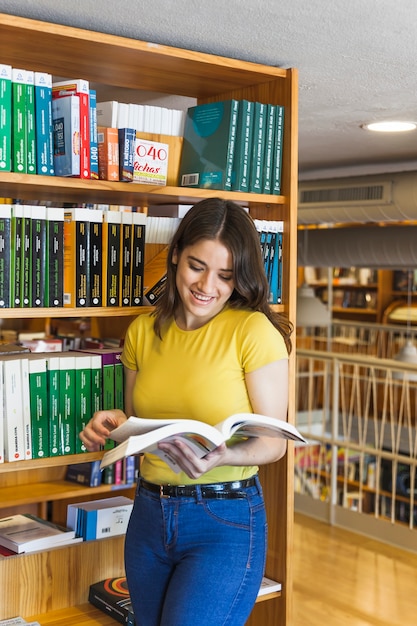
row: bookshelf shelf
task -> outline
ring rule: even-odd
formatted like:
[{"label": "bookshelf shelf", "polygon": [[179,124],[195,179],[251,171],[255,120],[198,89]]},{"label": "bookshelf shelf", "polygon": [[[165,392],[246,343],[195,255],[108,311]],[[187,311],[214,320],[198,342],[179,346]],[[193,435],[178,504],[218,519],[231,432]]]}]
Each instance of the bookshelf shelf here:
[{"label": "bookshelf shelf", "polygon": [[[171,186],[165,187],[9,173],[0,173],[0,197],[21,199],[30,203],[45,200],[52,202],[101,203],[136,206],[145,212],[150,205],[191,204],[206,197],[221,196],[248,207],[253,218],[284,221],[283,269],[283,303],[273,307],[294,321],[297,283],[297,132],[298,117],[297,70],[273,67],[191,51],[9,15],[0,14],[2,41],[2,63],[69,78],[83,78],[93,83],[99,100],[101,90],[112,88],[117,99],[117,90],[125,88],[193,98],[197,104],[236,98],[285,106],[285,121],[283,145],[282,192],[280,196],[217,191]],[[10,582],[0,592],[0,619],[21,615],[42,615],[41,623],[53,625],[46,613],[62,610],[65,623],[70,624],[68,615],[87,600],[89,584],[109,576],[124,575],[122,539],[84,543],[35,555],[0,560],[0,578]],[[267,509],[270,536],[265,575],[282,583],[282,592],[257,605],[247,625],[284,626],[291,623],[291,546],[293,511],[293,451],[290,445],[287,455],[277,463],[262,467],[260,472]],[[68,494],[80,494],[71,484],[64,483],[66,464],[99,458],[93,455],[76,455],[16,463],[4,464],[0,469],[0,500],[12,504],[27,498],[52,498],[52,505],[63,507]],[[92,334],[104,330],[106,334],[94,336],[122,337],[130,317],[149,311],[149,307],[104,309],[2,309],[1,315],[8,323],[21,319],[28,325],[50,324],[51,318],[90,317]],[[294,350],[290,358],[289,421],[294,423],[295,377]],[[62,585],[61,580],[68,580],[68,568],[77,573],[75,587]],[[100,615],[101,620],[74,618],[74,623],[105,623],[106,616]],[[22,570],[30,584],[23,594],[16,582],[21,580]],[[38,574],[40,558],[43,570],[50,578],[45,580]]]}]

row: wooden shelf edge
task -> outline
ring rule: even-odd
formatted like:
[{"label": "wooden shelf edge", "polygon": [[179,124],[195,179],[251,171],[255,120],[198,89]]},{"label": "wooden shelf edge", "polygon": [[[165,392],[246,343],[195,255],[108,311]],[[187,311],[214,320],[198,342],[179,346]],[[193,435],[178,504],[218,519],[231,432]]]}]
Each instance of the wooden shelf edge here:
[{"label": "wooden shelf edge", "polygon": [[16,318],[20,319],[27,318],[68,318],[91,317],[117,317],[134,316],[152,311],[154,307],[148,306],[141,306],[137,307],[82,307],[72,308],[68,307],[52,308],[6,308],[0,309],[0,317],[4,319],[7,318]]},{"label": "wooden shelf edge", "polygon": [[37,459],[33,459],[11,462],[5,462],[0,464],[0,474],[3,473],[14,472],[23,470],[38,469],[72,464],[77,463],[90,462],[96,460],[100,460],[105,452],[102,451],[98,452],[89,452],[78,454],[56,456]]}]

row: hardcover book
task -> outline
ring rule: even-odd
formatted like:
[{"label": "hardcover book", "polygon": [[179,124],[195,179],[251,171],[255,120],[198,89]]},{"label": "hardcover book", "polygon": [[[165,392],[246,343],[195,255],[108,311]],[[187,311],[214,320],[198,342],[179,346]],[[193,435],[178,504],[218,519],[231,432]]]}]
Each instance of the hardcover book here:
[{"label": "hardcover book", "polygon": [[281,195],[281,190],[282,165],[284,130],[284,114],[285,110],[284,106],[277,105],[276,122],[275,147],[273,162],[272,192],[274,194]]},{"label": "hardcover book", "polygon": [[69,95],[52,100],[54,160],[55,175],[60,176],[80,177],[80,123],[79,102],[76,96]]},{"label": "hardcover book", "polygon": [[257,437],[262,435],[287,439],[307,443],[304,438],[293,425],[285,421],[259,414],[245,413],[233,414],[215,426],[191,419],[149,419],[130,416],[128,420],[111,432],[110,437],[119,444],[105,453],[101,462],[101,469],[113,463],[118,459],[142,452],[149,452],[160,456],[174,471],[178,472],[179,468],[175,461],[166,453],[158,448],[158,442],[176,439],[181,439],[201,458],[232,437]]},{"label": "hardcover book", "polygon": [[254,129],[252,151],[249,190],[252,193],[263,193],[263,181],[264,159],[266,136],[266,119],[267,105],[259,102],[255,102],[254,111]]},{"label": "hardcover book", "polygon": [[100,461],[94,461],[86,463],[81,463],[68,465],[65,478],[66,480],[93,487],[99,486],[101,483],[101,479],[102,475],[100,469]]},{"label": "hardcover book", "polygon": [[232,190],[245,192],[249,192],[250,161],[253,136],[253,121],[254,103],[247,100],[239,101],[238,121],[233,165],[232,186]]},{"label": "hardcover book", "polygon": [[183,145],[180,166],[179,186],[195,187],[222,190],[230,190],[232,186],[232,180],[234,149],[236,136],[238,109],[238,100],[232,100],[209,103],[195,106],[188,109],[185,121]]},{"label": "hardcover book", "polygon": [[135,626],[135,622],[133,610],[127,585],[126,577],[119,577],[115,578],[108,578],[96,583],[90,585],[88,598],[89,602],[113,618],[118,622],[130,626]]}]

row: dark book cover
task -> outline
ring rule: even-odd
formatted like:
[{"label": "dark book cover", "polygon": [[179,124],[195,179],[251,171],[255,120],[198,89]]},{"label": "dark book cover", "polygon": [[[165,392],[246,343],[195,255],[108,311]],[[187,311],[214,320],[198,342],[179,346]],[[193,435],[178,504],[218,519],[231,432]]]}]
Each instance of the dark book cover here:
[{"label": "dark book cover", "polygon": [[32,307],[46,307],[45,297],[46,293],[45,287],[48,279],[48,261],[47,238],[46,213],[46,207],[42,206],[32,206],[32,230],[31,239],[32,261]]},{"label": "dark book cover", "polygon": [[121,306],[131,306],[132,300],[132,274],[131,270],[132,254],[132,212],[122,212],[121,215],[122,220],[121,229],[121,276],[120,280],[121,302],[120,301]]},{"label": "dark book cover", "polygon": [[31,242],[32,219],[31,218],[31,207],[28,205],[22,205],[24,218],[23,219],[23,225],[22,256],[21,265],[22,265],[21,288],[21,307],[32,307],[32,294],[31,283],[32,265]]},{"label": "dark book cover", "polygon": [[145,259],[145,239],[146,225],[145,227],[146,215],[139,213],[133,213],[132,236],[131,274],[131,284],[132,296],[131,301],[133,306],[138,306],[142,304],[143,300],[144,269]]},{"label": "dark book cover", "polygon": [[119,148],[119,180],[127,182],[133,181],[134,162],[136,138],[136,129],[130,128],[118,128]]},{"label": "dark book cover", "polygon": [[11,234],[11,226],[12,220],[11,205],[0,205],[0,308],[9,308],[11,305]]},{"label": "dark book cover", "polygon": [[[24,219],[22,205],[12,205],[11,240],[11,276],[14,277],[13,300],[10,306],[20,307],[21,303],[21,292],[22,270],[22,254]],[[11,285],[13,288],[13,280]]]},{"label": "dark book cover", "polygon": [[64,254],[64,208],[47,207],[47,238],[48,260],[48,271],[47,300],[44,306],[53,307],[63,307],[63,276]]},{"label": "dark book cover", "polygon": [[90,291],[89,296],[90,306],[97,307],[103,306],[103,221],[103,212],[99,209],[90,211],[90,227],[89,264],[90,278],[89,276]]},{"label": "dark book cover", "polygon": [[117,211],[107,211],[104,213],[103,230],[103,236],[104,270],[105,282],[104,305],[108,307],[118,307],[120,304],[120,277],[121,255],[120,237],[121,227],[121,213]]},{"label": "dark book cover", "polygon": [[100,469],[100,461],[94,461],[86,463],[81,463],[68,465],[65,478],[68,481],[93,487],[100,485],[102,477]]},{"label": "dark book cover", "polygon": [[96,583],[90,584],[89,595],[89,602],[104,612],[108,614],[121,624],[126,624],[129,626],[135,626],[135,621],[129,593],[127,585],[126,577],[120,577],[116,578],[108,578]]}]

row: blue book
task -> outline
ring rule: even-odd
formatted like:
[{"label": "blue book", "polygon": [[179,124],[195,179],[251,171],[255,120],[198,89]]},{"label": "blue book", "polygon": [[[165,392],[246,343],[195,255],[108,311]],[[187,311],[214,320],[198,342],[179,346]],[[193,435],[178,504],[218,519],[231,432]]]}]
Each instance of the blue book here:
[{"label": "blue book", "polygon": [[54,175],[53,141],[52,122],[52,74],[41,72],[35,72],[35,117],[36,139],[36,163],[37,173],[43,175]]},{"label": "blue book", "polygon": [[267,104],[266,125],[266,133],[264,155],[263,180],[263,193],[268,194],[272,193],[272,177],[273,171],[274,149],[275,140],[276,116],[276,106],[271,104]]},{"label": "blue book", "polygon": [[180,186],[204,188],[222,190],[230,190],[232,186],[233,160],[236,137],[239,101],[233,99],[227,101],[207,103],[189,108],[186,115],[182,153],[181,157],[179,182]]},{"label": "blue book", "polygon": [[232,185],[232,190],[236,191],[249,192],[249,187],[250,165],[251,151],[253,136],[253,122],[254,102],[246,100],[239,101],[239,107],[237,128],[233,166]]},{"label": "blue book", "polygon": [[136,130],[132,128],[118,128],[119,148],[119,177],[120,181],[129,182],[133,180],[134,162],[136,138]]},{"label": "blue book", "polygon": [[266,121],[267,105],[259,102],[255,102],[254,119],[254,129],[252,150],[250,179],[249,190],[252,193],[263,193],[263,180],[264,158],[266,135]]}]

